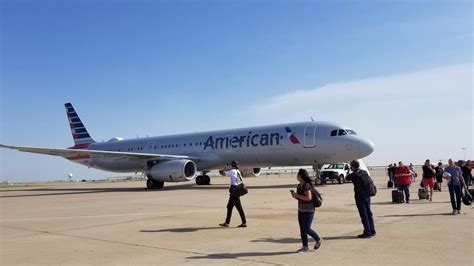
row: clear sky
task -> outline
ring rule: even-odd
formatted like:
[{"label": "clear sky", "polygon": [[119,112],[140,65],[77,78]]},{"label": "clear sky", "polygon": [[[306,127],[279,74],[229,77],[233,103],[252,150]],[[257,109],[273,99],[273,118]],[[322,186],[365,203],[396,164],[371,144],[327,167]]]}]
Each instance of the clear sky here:
[{"label": "clear sky", "polygon": [[[421,163],[427,158],[442,159],[463,157],[462,147],[466,147],[466,156],[472,158],[473,128],[473,1],[430,1],[426,0],[400,1],[155,1],[82,0],[62,1],[16,1],[2,0],[1,5],[1,74],[0,143],[6,144],[51,147],[70,147],[72,142],[63,104],[71,101],[94,139],[100,141],[115,137],[133,138],[137,136],[150,136],[309,120],[311,115],[320,120],[330,120],[351,126],[376,143],[376,152],[367,159],[368,164],[386,164],[401,160]],[[62,179],[72,172],[77,178],[93,178],[117,175],[88,169],[60,158],[0,150],[0,180]]]}]

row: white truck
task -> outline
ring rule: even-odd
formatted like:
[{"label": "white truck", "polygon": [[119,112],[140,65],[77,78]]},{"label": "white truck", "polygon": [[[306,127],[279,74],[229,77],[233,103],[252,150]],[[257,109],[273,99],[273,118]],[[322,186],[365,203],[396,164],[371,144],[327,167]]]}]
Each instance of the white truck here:
[{"label": "white truck", "polygon": [[342,184],[347,181],[345,181],[346,176],[350,173],[350,167],[348,163],[342,162],[344,163],[331,164],[323,165],[320,172],[318,177],[315,180],[315,184],[318,185],[323,185],[327,183],[328,181],[335,182],[339,182],[337,183]]}]

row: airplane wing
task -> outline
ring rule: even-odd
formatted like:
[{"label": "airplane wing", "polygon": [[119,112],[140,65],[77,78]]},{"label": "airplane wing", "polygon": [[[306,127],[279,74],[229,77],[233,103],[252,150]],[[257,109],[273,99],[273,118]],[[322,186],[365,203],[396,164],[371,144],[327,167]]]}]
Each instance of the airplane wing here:
[{"label": "airplane wing", "polygon": [[91,155],[96,155],[100,156],[104,158],[115,159],[127,159],[139,161],[162,160],[187,159],[197,159],[189,156],[179,155],[151,154],[145,153],[122,152],[108,151],[92,150],[70,149],[47,148],[37,147],[13,146],[0,144],[0,148],[6,148],[20,151],[25,152],[65,157],[65,158],[78,156]]}]

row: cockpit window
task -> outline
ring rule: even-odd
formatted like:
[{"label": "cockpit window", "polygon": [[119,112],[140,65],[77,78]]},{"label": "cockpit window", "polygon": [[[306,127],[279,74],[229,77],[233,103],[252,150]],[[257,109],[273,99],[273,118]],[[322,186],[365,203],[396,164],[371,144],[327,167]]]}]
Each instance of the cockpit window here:
[{"label": "cockpit window", "polygon": [[331,136],[336,136],[338,131],[339,130],[332,130],[331,132]]},{"label": "cockpit window", "polygon": [[343,135],[347,135],[348,134],[345,130],[341,129],[340,129],[338,134],[339,136]]},{"label": "cockpit window", "polygon": [[351,135],[357,135],[357,134],[354,130],[346,129],[347,133]]}]

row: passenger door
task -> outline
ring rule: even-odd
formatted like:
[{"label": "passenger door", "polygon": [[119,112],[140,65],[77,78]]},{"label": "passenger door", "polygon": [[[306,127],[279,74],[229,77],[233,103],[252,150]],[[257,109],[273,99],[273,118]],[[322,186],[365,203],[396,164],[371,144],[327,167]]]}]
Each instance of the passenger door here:
[{"label": "passenger door", "polygon": [[316,129],[317,125],[315,124],[309,124],[311,125],[306,125],[304,135],[304,147],[307,148],[311,148],[316,146]]}]

